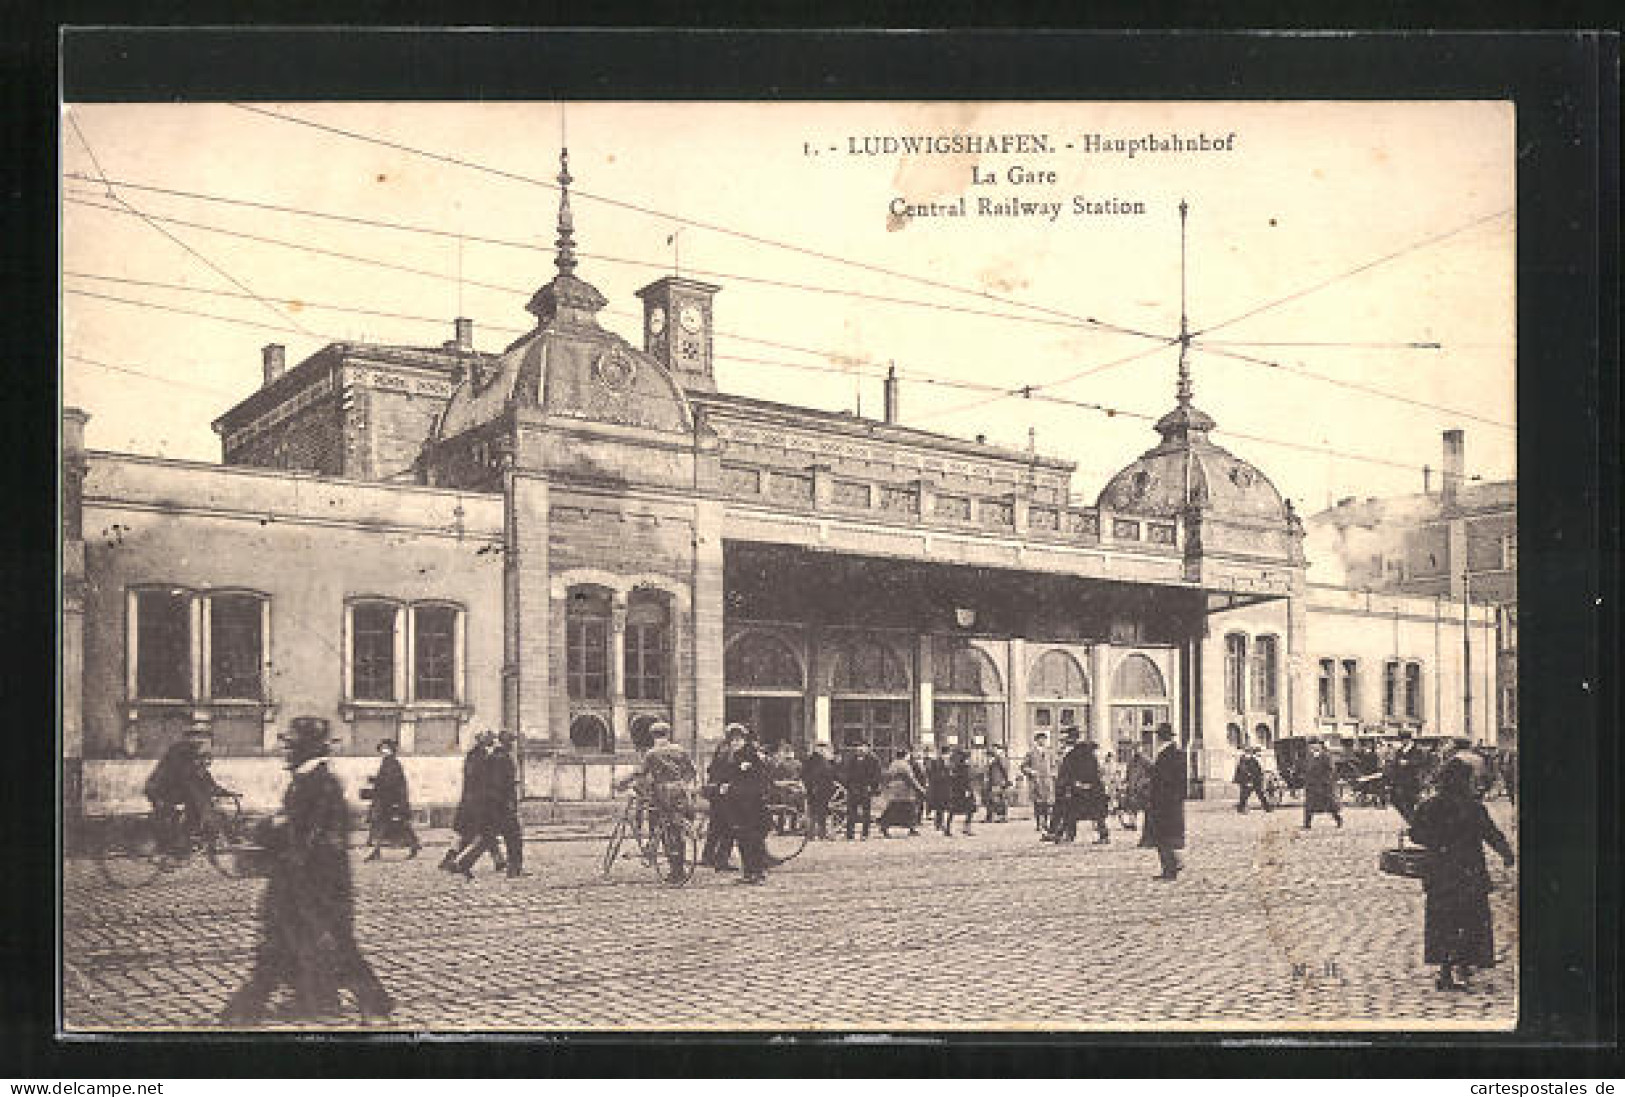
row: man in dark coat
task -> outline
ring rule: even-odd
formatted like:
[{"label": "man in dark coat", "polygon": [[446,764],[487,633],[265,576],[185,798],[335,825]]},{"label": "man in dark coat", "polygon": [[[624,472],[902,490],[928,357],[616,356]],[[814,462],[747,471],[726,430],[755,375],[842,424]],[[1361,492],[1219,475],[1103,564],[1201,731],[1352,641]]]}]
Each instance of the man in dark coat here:
[{"label": "man in dark coat", "polygon": [[412,826],[412,813],[407,778],[397,754],[397,745],[394,740],[387,739],[380,742],[377,749],[382,757],[379,769],[371,783],[371,821],[368,840],[373,849],[365,860],[374,861],[380,859],[383,845],[392,841],[404,842],[410,849],[409,859],[416,857],[421,849],[421,844]]},{"label": "man in dark coat", "polygon": [[988,823],[1008,821],[1008,790],[1011,783],[1009,764],[1002,747],[996,745],[990,748],[986,769],[983,778],[984,822]]},{"label": "man in dark coat", "polygon": [[1310,829],[1314,815],[1320,813],[1330,813],[1340,829],[1343,825],[1336,785],[1337,781],[1336,768],[1323,743],[1313,742],[1304,770],[1304,808],[1302,829]]},{"label": "man in dark coat", "polygon": [[[457,838],[440,863],[439,868],[451,872],[463,871],[457,867],[463,854],[477,843],[489,824],[482,814],[489,801],[486,776],[496,737],[490,730],[482,730],[477,736],[473,746],[465,756],[461,793],[452,826]],[[492,846],[493,857],[499,856]]]},{"label": "man in dark coat", "polygon": [[530,875],[524,868],[523,835],[519,812],[519,782],[517,762],[518,733],[511,729],[505,729],[498,735],[498,748],[489,757],[486,778],[492,822],[491,830],[501,838],[506,857],[506,874],[511,878]]},{"label": "man in dark coat", "polygon": [[950,749],[945,745],[940,748],[937,757],[927,755],[924,767],[926,775],[926,803],[933,817],[933,826],[939,831],[943,830],[949,804],[949,793],[948,789]]},{"label": "man in dark coat", "polygon": [[809,838],[828,840],[828,806],[834,790],[834,767],[826,754],[824,743],[815,743],[811,752],[802,766],[802,782],[806,791],[810,823]]},{"label": "man in dark coat", "polygon": [[202,736],[189,734],[170,745],[148,777],[144,789],[161,836],[172,849],[184,852],[194,834],[201,836],[212,815],[212,802],[215,797],[233,795],[232,791],[220,785],[211,774],[208,739]]},{"label": "man in dark coat", "polygon": [[1068,726],[1061,730],[1061,758],[1056,770],[1054,800],[1049,830],[1040,840],[1069,844],[1075,840],[1078,820],[1078,807],[1077,790],[1080,778],[1079,771],[1083,761],[1078,729]]},{"label": "man in dark coat", "polygon": [[733,754],[742,747],[748,738],[748,731],[742,724],[733,723],[726,726],[724,740],[718,747],[708,765],[702,792],[709,805],[706,841],[701,853],[700,863],[720,872],[738,871],[731,861],[736,839],[721,789],[733,775]]},{"label": "man in dark coat", "polygon": [[1495,962],[1491,912],[1488,903],[1490,881],[1483,851],[1485,843],[1497,852],[1509,868],[1514,862],[1514,851],[1474,793],[1472,771],[1466,763],[1452,759],[1439,773],[1437,793],[1417,807],[1410,829],[1412,839],[1434,851],[1423,881],[1425,890],[1424,962],[1440,964],[1436,985],[1439,990],[1463,990],[1473,969],[1492,966]]},{"label": "man in dark coat", "polygon": [[1420,797],[1427,764],[1422,750],[1413,740],[1408,730],[1402,730],[1399,734],[1401,741],[1400,747],[1389,761],[1388,781],[1391,801],[1394,807],[1408,824],[1412,819]]},{"label": "man in dark coat", "polygon": [[923,821],[927,809],[929,780],[928,771],[930,756],[925,747],[919,745],[909,756],[908,760],[911,774],[915,783],[921,791],[914,801],[914,813],[910,829],[911,833],[915,833]]},{"label": "man in dark coat", "polygon": [[1108,801],[1096,752],[1098,746],[1091,740],[1083,740],[1078,746],[1079,760],[1075,767],[1075,788],[1073,834],[1076,830],[1076,819],[1092,822],[1097,834],[1095,844],[1109,843],[1109,832],[1105,821],[1108,808]]},{"label": "man in dark coat", "polygon": [[221,1017],[226,1024],[256,1023],[263,1018],[271,996],[283,983],[292,988],[291,1015],[304,1020],[332,1014],[339,1008],[339,989],[351,989],[364,1016],[387,1017],[393,1010],[393,1000],[361,954],[354,936],[354,904],[348,852],[349,812],[341,785],[326,766],[331,742],[328,721],[314,717],[298,717],[283,740],[292,777],[283,802],[284,822],[266,832],[267,846],[276,853],[259,908],[261,931],[251,978],[230,1000]]},{"label": "man in dark coat", "polygon": [[1264,789],[1264,773],[1258,758],[1256,747],[1247,747],[1238,762],[1232,779],[1239,789],[1238,813],[1246,814],[1248,798],[1255,794],[1262,809],[1269,812],[1273,810]]},{"label": "man in dark coat", "polygon": [[1173,729],[1165,723],[1158,726],[1156,733],[1157,753],[1151,767],[1145,822],[1140,846],[1157,849],[1161,871],[1155,879],[1172,882],[1183,867],[1178,851],[1185,847],[1185,816],[1184,805],[1187,783],[1185,754],[1175,745]]},{"label": "man in dark coat", "polygon": [[871,828],[872,800],[882,783],[883,773],[879,760],[873,753],[868,743],[860,741],[852,746],[844,757],[838,770],[839,778],[847,790],[847,809],[846,838],[851,841],[855,836],[857,823],[861,818],[863,839],[867,840]]},{"label": "man in dark coat", "polygon": [[771,783],[770,769],[757,746],[755,737],[746,730],[742,742],[734,733],[735,725],[730,725],[730,744],[738,744],[729,754],[717,773],[722,779],[717,789],[728,827],[739,847],[742,871],[738,883],[756,885],[765,883],[769,860],[765,840],[771,822],[767,806],[767,799]]}]

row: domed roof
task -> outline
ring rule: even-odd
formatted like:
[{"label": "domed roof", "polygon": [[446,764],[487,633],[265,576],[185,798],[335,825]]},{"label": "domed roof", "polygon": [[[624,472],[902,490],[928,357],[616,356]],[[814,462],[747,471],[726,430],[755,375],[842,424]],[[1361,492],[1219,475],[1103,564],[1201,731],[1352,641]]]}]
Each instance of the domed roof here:
[{"label": "domed roof", "polygon": [[552,415],[676,432],[692,431],[693,414],[679,385],[656,359],[630,346],[623,338],[600,327],[595,314],[608,302],[595,287],[575,276],[573,225],[569,204],[567,155],[561,154],[561,188],[555,278],[538,290],[527,307],[537,317],[537,328],[514,342],[493,364],[477,361],[452,394],[435,428],[435,441],[443,441],[502,417],[510,406],[533,407]]},{"label": "domed roof", "polygon": [[1174,517],[1193,506],[1222,516],[1274,522],[1287,521],[1287,510],[1276,488],[1259,469],[1210,441],[1207,436],[1216,424],[1212,418],[1191,404],[1188,377],[1182,376],[1178,404],[1155,427],[1163,440],[1109,480],[1096,503],[1101,508],[1147,516]]}]

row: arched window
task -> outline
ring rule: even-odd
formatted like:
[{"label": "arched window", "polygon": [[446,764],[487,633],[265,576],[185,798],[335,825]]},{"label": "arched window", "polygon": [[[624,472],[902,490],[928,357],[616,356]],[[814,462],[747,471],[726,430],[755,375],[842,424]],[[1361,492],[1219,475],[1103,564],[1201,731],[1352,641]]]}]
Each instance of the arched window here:
[{"label": "arched window", "polygon": [[1246,671],[1247,637],[1237,632],[1225,635],[1224,672],[1224,689],[1225,711],[1231,713],[1240,713],[1246,711]]},{"label": "arched window", "polygon": [[590,713],[577,716],[572,722],[570,728],[570,740],[573,747],[582,752],[597,753],[611,753],[613,748],[612,736],[608,724],[600,717]]},{"label": "arched window", "polygon": [[805,688],[801,664],[788,645],[777,637],[767,633],[753,632],[740,637],[727,649],[725,657],[725,681],[729,690],[770,690],[801,691]]},{"label": "arched window", "polygon": [[669,675],[670,627],[669,599],[665,594],[638,588],[632,592],[628,601],[624,656],[625,696],[632,701],[662,701],[667,699]]},{"label": "arched window", "polygon": [[567,605],[567,633],[566,640],[568,697],[573,700],[607,700],[609,689],[609,639],[611,608],[611,593],[602,587],[577,586],[569,589]]},{"label": "arched window", "polygon": [[1231,748],[1239,750],[1245,745],[1244,738],[1244,732],[1241,726],[1236,723],[1229,723],[1227,726],[1227,742]]},{"label": "arched window", "polygon": [[871,637],[858,637],[846,641],[837,649],[832,670],[832,689],[839,693],[906,693],[909,688],[909,679],[903,663],[886,643]]},{"label": "arched window", "polygon": [[1251,672],[1252,709],[1273,713],[1277,711],[1277,687],[1278,641],[1274,635],[1266,635],[1255,638],[1252,655]]},{"label": "arched window", "polygon": [[970,644],[946,638],[938,638],[934,645],[933,672],[935,692],[940,695],[958,695],[978,697],[1000,697],[1003,691],[1001,678],[992,660],[983,652]]},{"label": "arched window", "polygon": [[1116,669],[1112,681],[1112,697],[1117,698],[1158,698],[1166,696],[1166,689],[1162,675],[1153,662],[1142,654],[1134,653],[1125,657]]},{"label": "arched window", "polygon": [[1090,696],[1090,684],[1084,670],[1071,654],[1060,650],[1052,650],[1043,654],[1034,665],[1029,677],[1028,693],[1031,698],[1083,698]]},{"label": "arched window", "polygon": [[1255,744],[1262,748],[1269,749],[1272,745],[1273,735],[1270,726],[1265,723],[1258,723],[1254,729]]}]

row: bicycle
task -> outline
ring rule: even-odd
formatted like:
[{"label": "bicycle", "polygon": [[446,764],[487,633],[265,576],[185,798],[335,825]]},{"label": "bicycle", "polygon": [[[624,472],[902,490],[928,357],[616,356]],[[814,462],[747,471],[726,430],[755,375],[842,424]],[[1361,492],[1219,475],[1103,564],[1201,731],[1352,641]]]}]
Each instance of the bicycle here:
[{"label": "bicycle", "polygon": [[260,859],[265,849],[253,843],[242,815],[241,796],[235,793],[212,796],[209,813],[184,835],[182,844],[174,841],[171,830],[150,813],[131,821],[128,827],[112,829],[95,853],[101,873],[110,885],[123,889],[140,887],[187,864],[199,851],[220,874],[233,880],[260,874]]},{"label": "bicycle", "polygon": [[655,872],[660,882],[666,886],[683,887],[692,879],[699,860],[700,841],[699,832],[692,820],[675,811],[644,799],[635,791],[626,801],[621,814],[611,831],[602,859],[602,873],[608,878],[621,858],[635,855],[622,850],[630,838],[636,851],[635,856]]},{"label": "bicycle", "polygon": [[765,843],[770,865],[779,865],[794,859],[806,846],[810,837],[811,817],[807,810],[807,800],[805,788],[799,780],[774,782],[766,804],[769,822]]}]

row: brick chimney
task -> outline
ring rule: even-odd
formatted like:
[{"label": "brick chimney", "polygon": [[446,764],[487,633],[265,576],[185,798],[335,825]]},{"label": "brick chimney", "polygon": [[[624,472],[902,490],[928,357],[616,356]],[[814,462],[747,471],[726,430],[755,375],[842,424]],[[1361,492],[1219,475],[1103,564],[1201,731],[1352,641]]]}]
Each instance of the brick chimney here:
[{"label": "brick chimney", "polygon": [[459,317],[454,320],[454,348],[460,351],[473,351],[473,321],[469,318]]},{"label": "brick chimney", "polygon": [[269,386],[279,378],[286,370],[286,356],[285,345],[273,343],[265,345],[262,349],[263,379],[264,386]]},{"label": "brick chimney", "polygon": [[1443,431],[1442,501],[1445,506],[1454,506],[1462,482],[1464,470],[1464,433],[1460,428]]},{"label": "brick chimney", "polygon": [[899,392],[899,384],[894,365],[889,365],[883,388],[884,398],[884,422],[891,424],[897,423],[900,415]]}]

